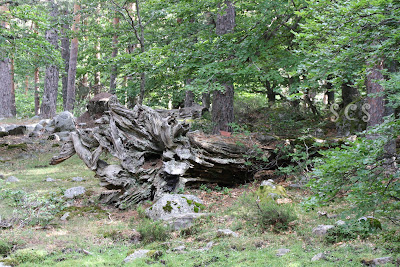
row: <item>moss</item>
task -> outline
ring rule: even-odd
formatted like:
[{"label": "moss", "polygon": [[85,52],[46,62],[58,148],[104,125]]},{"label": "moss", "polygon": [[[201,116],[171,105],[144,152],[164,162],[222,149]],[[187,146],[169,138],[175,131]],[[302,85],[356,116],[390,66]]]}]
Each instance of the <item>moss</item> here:
[{"label": "moss", "polygon": [[194,200],[186,199],[188,204],[190,205],[194,202],[192,201]]},{"label": "moss", "polygon": [[196,202],[194,202],[195,207],[202,209],[205,209],[205,206],[203,204]]},{"label": "moss", "polygon": [[173,209],[171,205],[171,201],[167,201],[167,203],[163,208],[164,211],[171,213],[172,209]]},{"label": "moss", "polygon": [[156,250],[149,250],[151,251],[147,252],[146,256],[153,258],[153,259],[157,259],[162,256],[163,252],[162,254],[162,251]]},{"label": "moss", "polygon": [[0,262],[4,263],[4,265],[9,266],[17,266],[21,263],[16,259],[11,257],[10,257],[0,260]]},{"label": "moss", "polygon": [[18,250],[14,253],[13,253],[11,258],[15,258],[18,262],[22,264],[23,263],[30,262],[35,263],[43,261],[46,257],[48,253],[47,252],[43,250],[38,250],[32,249],[26,248],[28,249],[24,249]]},{"label": "moss", "polygon": [[197,213],[199,212],[199,209],[196,205],[194,208],[194,212]]},{"label": "moss", "polygon": [[67,212],[71,213],[70,214],[68,218],[68,219],[72,219],[73,217],[80,216],[85,216],[88,214],[93,214],[97,219],[107,218],[107,211],[104,210],[100,208],[102,207],[96,206],[85,206],[83,207],[71,206],[63,209],[63,210],[56,214],[56,217],[60,217],[64,215]]},{"label": "moss", "polygon": [[256,194],[260,199],[262,201],[267,201],[275,199],[276,197],[280,198],[281,197],[288,197],[286,191],[283,186],[277,185],[274,188],[270,186],[261,186],[256,190]]},{"label": "moss", "polygon": [[9,144],[7,148],[8,149],[21,149],[26,150],[28,148],[26,143],[22,143],[18,144]]}]

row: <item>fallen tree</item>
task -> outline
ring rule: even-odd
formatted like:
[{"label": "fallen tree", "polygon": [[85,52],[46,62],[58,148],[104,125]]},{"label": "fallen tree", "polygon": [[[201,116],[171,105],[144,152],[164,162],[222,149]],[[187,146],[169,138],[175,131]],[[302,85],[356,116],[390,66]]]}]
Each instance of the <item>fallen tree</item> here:
[{"label": "fallen tree", "polygon": [[[112,204],[120,208],[125,208],[142,200],[158,198],[165,192],[174,192],[191,182],[209,182],[230,185],[244,182],[252,178],[253,170],[249,166],[248,158],[253,156],[262,157],[265,162],[273,162],[274,158],[275,141],[271,141],[270,145],[264,146],[253,141],[249,143],[247,138],[219,136],[207,136],[199,132],[189,132],[189,125],[176,119],[174,114],[166,116],[146,106],[137,105],[131,110],[119,104],[115,96],[109,98],[103,117],[95,121],[96,126],[92,128],[79,128],[70,134],[70,140],[64,144],[59,155],[53,157],[50,164],[58,164],[71,157],[76,153],[90,169],[94,171],[100,180],[100,184],[109,190],[102,193],[100,200],[104,203]],[[120,164],[110,164],[100,158],[105,151],[109,153],[120,161]]]}]

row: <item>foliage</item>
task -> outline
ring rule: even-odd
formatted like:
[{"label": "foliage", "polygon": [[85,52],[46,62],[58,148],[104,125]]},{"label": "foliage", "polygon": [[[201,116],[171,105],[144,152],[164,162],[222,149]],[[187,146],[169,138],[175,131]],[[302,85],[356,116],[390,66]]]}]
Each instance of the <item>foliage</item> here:
[{"label": "foliage", "polygon": [[382,233],[381,237],[381,241],[384,248],[394,253],[400,253],[400,232],[397,230],[392,230]]},{"label": "foliage", "polygon": [[27,248],[25,249],[21,249],[14,252],[11,256],[11,258],[13,258],[19,262],[19,264],[26,263],[38,263],[44,260],[48,254],[46,251]]},{"label": "foliage", "polygon": [[137,227],[137,231],[141,234],[143,243],[147,244],[150,243],[158,241],[163,241],[167,240],[170,236],[170,229],[169,227],[164,225],[164,222],[160,221],[153,221],[150,219],[146,218],[141,220],[141,221]]},{"label": "foliage", "polygon": [[289,228],[289,224],[297,219],[296,213],[291,205],[285,204],[277,204],[275,201],[268,199],[259,200],[258,194],[250,193],[245,193],[239,198],[238,202],[235,206],[236,212],[235,212],[240,219],[244,219],[250,227],[250,229],[256,226],[259,231],[263,232],[263,231],[272,229],[275,232],[285,231]]},{"label": "foliage", "polygon": [[[399,121],[387,119],[384,123],[365,133],[363,137],[358,137],[356,141],[325,151],[321,151],[323,158],[316,159],[316,164],[313,174],[314,179],[310,180],[309,185],[315,194],[305,203],[310,207],[318,205],[329,204],[341,195],[344,195],[347,200],[353,205],[349,206],[362,215],[371,212],[397,220],[399,219],[398,211],[400,203],[398,197],[400,193],[399,172],[397,167],[393,167],[394,161],[385,157],[385,145],[392,140],[398,135],[400,127]],[[374,138],[367,138],[371,136]]]},{"label": "foliage", "polygon": [[364,239],[368,238],[372,234],[377,232],[382,229],[373,224],[371,224],[369,220],[358,220],[346,223],[342,225],[338,225],[328,230],[327,234],[324,238],[327,243],[337,243],[339,242],[353,240],[357,238]]},{"label": "foliage", "polygon": [[6,241],[2,240],[0,242],[0,256],[4,257],[8,255],[11,251],[13,249],[13,245]]}]

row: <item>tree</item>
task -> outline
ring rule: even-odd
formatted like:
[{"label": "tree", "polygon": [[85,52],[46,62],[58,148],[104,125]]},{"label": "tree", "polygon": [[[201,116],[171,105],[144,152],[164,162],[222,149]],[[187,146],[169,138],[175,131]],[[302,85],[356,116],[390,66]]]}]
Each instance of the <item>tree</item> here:
[{"label": "tree", "polygon": [[75,35],[71,42],[70,56],[69,61],[68,78],[67,95],[67,99],[65,109],[71,112],[74,108],[75,98],[76,93],[75,84],[77,66],[78,46],[78,38],[77,34],[79,30],[80,14],[80,6],[76,1],[74,4],[74,20],[72,30]]},{"label": "tree", "polygon": [[[116,62],[112,65],[111,69],[110,82],[110,88],[109,92],[112,94],[115,94],[116,92],[116,88],[117,68],[117,64]],[[113,37],[113,48],[111,57],[114,59],[117,57],[118,53],[118,36],[116,32]],[[116,16],[113,18],[113,22],[114,30],[117,31],[119,23],[119,18],[120,17]]]},{"label": "tree", "polygon": [[[12,83],[11,66],[11,62],[7,55],[7,51],[3,48],[7,46],[6,45],[4,39],[0,40],[1,47],[0,45],[0,117],[11,117],[15,116],[14,111],[13,102]],[[8,11],[8,6],[4,5],[0,7],[0,15],[2,16],[7,15]],[[5,29],[8,27],[8,23],[2,20],[0,29]]]},{"label": "tree", "polygon": [[[233,104],[234,96],[234,87],[232,81],[228,78],[221,82],[225,91],[217,90],[213,92],[212,120],[214,124],[213,131],[214,134],[218,134],[220,130],[225,131],[231,131],[231,127],[229,124],[233,122],[234,118]],[[221,36],[234,31],[235,25],[235,8],[231,1],[225,1],[226,8],[221,10],[222,14],[217,14],[216,29],[216,34]]]},{"label": "tree", "polygon": [[[41,117],[46,118],[51,118],[55,116],[56,112],[56,107],[58,90],[59,74],[59,70],[58,65],[54,64],[50,64],[46,69],[45,75],[44,90],[42,102],[40,112],[41,110]],[[54,46],[55,49],[58,49],[58,32],[56,27],[56,23],[59,15],[57,6],[53,0],[49,1],[50,7],[51,12],[50,15],[53,21],[52,28],[46,31],[46,38],[50,44]]]}]

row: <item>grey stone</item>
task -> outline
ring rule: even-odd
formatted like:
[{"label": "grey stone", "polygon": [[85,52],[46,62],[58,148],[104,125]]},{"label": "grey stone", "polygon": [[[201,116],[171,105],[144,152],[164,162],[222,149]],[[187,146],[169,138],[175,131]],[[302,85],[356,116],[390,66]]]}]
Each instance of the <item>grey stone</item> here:
[{"label": "grey stone", "polygon": [[215,242],[211,241],[207,243],[205,247],[198,249],[198,251],[207,251],[211,249],[214,244],[214,243]]},{"label": "grey stone", "polygon": [[24,135],[27,131],[27,127],[24,125],[8,125],[10,126],[6,126],[5,129],[8,133],[10,135]]},{"label": "grey stone", "polygon": [[336,214],[327,214],[327,218],[329,219],[333,219],[338,217],[338,215]]},{"label": "grey stone", "polygon": [[203,213],[200,213],[201,209],[202,201],[197,197],[192,195],[174,194],[163,194],[161,198],[150,207],[146,209],[146,215],[150,218],[154,220],[162,220],[168,223],[176,230],[191,226],[194,219],[204,215]]},{"label": "grey stone", "polygon": [[13,176],[10,176],[4,181],[12,183],[15,182],[19,182],[19,179],[17,177]]},{"label": "grey stone", "polygon": [[280,248],[282,249],[278,249],[276,255],[276,256],[280,256],[279,257],[284,255],[290,252],[290,249]]},{"label": "grey stone", "polygon": [[376,258],[372,260],[372,263],[375,265],[383,265],[388,263],[392,261],[393,260],[392,257],[383,257],[379,258]]},{"label": "grey stone", "polygon": [[276,187],[276,186],[273,180],[271,179],[267,180],[262,181],[261,185],[259,186],[268,186],[272,188],[273,189],[277,188]]},{"label": "grey stone", "polygon": [[0,262],[0,267],[11,267],[11,266],[4,264],[6,263]]},{"label": "grey stone", "polygon": [[45,126],[45,130],[46,132],[53,133],[55,129],[54,127],[50,126]]},{"label": "grey stone", "polygon": [[183,245],[176,247],[171,249],[172,251],[177,252],[181,252],[185,250],[187,248]]},{"label": "grey stone", "polygon": [[125,258],[124,261],[126,263],[134,261],[135,259],[147,257],[147,255],[150,251],[151,250],[147,250],[141,249],[143,250],[136,250],[136,251]]},{"label": "grey stone", "polygon": [[70,212],[67,212],[64,214],[63,215],[60,219],[62,221],[66,221],[70,215]]},{"label": "grey stone", "polygon": [[315,261],[324,260],[326,259],[326,257],[324,253],[319,253],[315,255],[311,260],[311,261]]},{"label": "grey stone", "polygon": [[222,236],[229,236],[238,237],[238,234],[229,229],[218,229],[217,232],[217,236],[221,237]]},{"label": "grey stone", "polygon": [[54,182],[55,180],[53,178],[49,177],[44,180],[47,182]]},{"label": "grey stone", "polygon": [[67,111],[64,111],[54,117],[53,122],[54,120],[54,132],[61,132],[68,131],[68,132],[76,130],[74,117],[73,114]]},{"label": "grey stone", "polygon": [[341,226],[346,224],[346,222],[342,220],[338,220],[335,224],[339,226]]},{"label": "grey stone", "polygon": [[40,116],[36,115],[32,117],[31,120],[40,120]]},{"label": "grey stone", "polygon": [[313,234],[317,235],[322,236],[326,235],[328,230],[335,227],[334,225],[319,225],[313,229],[312,232]]},{"label": "grey stone", "polygon": [[295,189],[300,188],[304,187],[300,184],[296,183],[292,184],[290,184],[289,187],[292,188],[297,188]]},{"label": "grey stone", "polygon": [[38,125],[37,123],[33,131],[38,132],[42,130],[43,128],[44,130],[44,126],[43,125],[38,123]]},{"label": "grey stone", "polygon": [[84,178],[80,177],[73,177],[71,180],[74,182],[81,182],[85,180]]},{"label": "grey stone", "polygon": [[86,191],[84,187],[80,186],[76,187],[75,187],[67,189],[64,194],[65,197],[71,199],[77,196],[84,194]]},{"label": "grey stone", "polygon": [[41,120],[37,123],[43,126],[44,127],[53,123],[54,122],[50,119],[45,119]]}]

